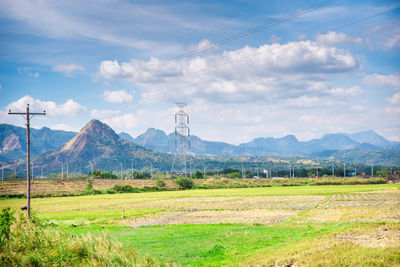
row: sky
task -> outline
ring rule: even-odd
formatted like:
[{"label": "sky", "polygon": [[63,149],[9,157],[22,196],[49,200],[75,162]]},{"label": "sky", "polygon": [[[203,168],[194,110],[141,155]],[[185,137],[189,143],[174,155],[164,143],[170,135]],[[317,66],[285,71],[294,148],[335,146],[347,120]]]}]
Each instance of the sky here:
[{"label": "sky", "polygon": [[23,111],[29,102],[32,111],[46,110],[47,115],[33,118],[30,125],[35,128],[47,127],[54,129],[78,131],[92,119],[98,119],[108,124],[118,132],[126,132],[135,137],[152,127],[171,133],[174,129],[174,114],[177,110],[175,102],[187,102],[186,111],[190,116],[191,133],[203,139],[238,144],[260,137],[282,137],[292,133],[301,141],[318,138],[328,133],[346,132],[351,133],[372,129],[389,140],[400,141],[400,3],[396,1],[276,1],[272,0],[200,1],[135,1],[113,0],[86,1],[2,0],[0,6],[0,122],[23,126],[25,122],[22,117],[8,115],[7,110]]}]

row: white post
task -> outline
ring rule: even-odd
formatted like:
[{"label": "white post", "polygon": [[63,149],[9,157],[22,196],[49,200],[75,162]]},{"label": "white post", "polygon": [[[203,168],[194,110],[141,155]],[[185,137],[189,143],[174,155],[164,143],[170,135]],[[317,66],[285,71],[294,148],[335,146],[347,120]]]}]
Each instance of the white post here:
[{"label": "white post", "polygon": [[345,163],[343,163],[344,167],[344,177],[346,177],[345,167]]},{"label": "white post", "polygon": [[121,181],[123,179],[122,174],[122,164],[120,161],[120,169]]}]

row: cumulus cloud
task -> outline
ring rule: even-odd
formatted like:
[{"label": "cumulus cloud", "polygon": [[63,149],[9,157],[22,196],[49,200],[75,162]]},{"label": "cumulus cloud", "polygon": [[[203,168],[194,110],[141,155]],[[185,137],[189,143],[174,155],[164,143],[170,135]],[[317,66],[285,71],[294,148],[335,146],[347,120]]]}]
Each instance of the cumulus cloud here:
[{"label": "cumulus cloud", "polygon": [[176,101],[177,95],[184,101],[191,101],[195,99],[205,99],[215,102],[246,102],[269,99],[296,97],[311,90],[310,86],[315,82],[324,79],[326,75],[350,72],[358,68],[358,61],[346,50],[323,46],[309,41],[283,43],[268,44],[255,48],[247,46],[237,50],[183,60],[178,62],[174,61],[169,63],[153,57],[148,61],[142,61],[133,59],[129,62],[122,62],[106,60],[101,62],[98,73],[102,78],[110,79],[125,77],[145,90],[142,96],[145,100],[158,101],[156,100]]},{"label": "cumulus cloud", "polygon": [[74,132],[78,132],[80,130],[69,125],[64,123],[59,123],[61,124],[56,124],[50,127],[51,129],[56,130],[70,131]]},{"label": "cumulus cloud", "polygon": [[71,64],[59,64],[55,66],[51,67],[54,72],[59,72],[63,74],[64,76],[69,77],[73,77],[75,72],[78,71],[84,71],[84,67],[73,63]]},{"label": "cumulus cloud", "polygon": [[273,34],[272,34],[269,39],[270,42],[273,43],[279,43],[281,39],[281,38]]},{"label": "cumulus cloud", "polygon": [[363,90],[358,86],[352,86],[354,87],[346,88],[333,88],[329,90],[329,94],[333,95],[334,96],[342,97],[353,96],[357,96],[363,93]]},{"label": "cumulus cloud", "polygon": [[400,74],[398,73],[394,73],[387,75],[375,74],[367,75],[363,78],[363,82],[368,85],[386,87],[394,89],[400,89]]},{"label": "cumulus cloud", "polygon": [[385,46],[388,48],[400,47],[400,27],[396,27],[394,31],[394,35],[387,39],[387,41],[385,42]]},{"label": "cumulus cloud", "polygon": [[40,77],[39,76],[39,72],[34,72],[31,67],[26,67],[22,68],[18,68],[18,73],[25,74],[34,78]]},{"label": "cumulus cloud", "polygon": [[358,37],[352,37],[347,35],[343,33],[339,33],[332,31],[327,32],[329,33],[323,34],[317,34],[315,38],[317,43],[324,45],[330,46],[342,44],[360,44],[363,42],[362,38]]},{"label": "cumulus cloud", "polygon": [[91,112],[91,116],[104,122],[113,128],[120,131],[121,130],[131,129],[135,127],[137,125],[138,121],[137,117],[131,113],[126,113],[122,114],[119,110],[105,110],[93,109]]},{"label": "cumulus cloud", "polygon": [[124,90],[110,91],[106,90],[103,94],[103,99],[108,102],[113,103],[128,103],[133,101],[133,96],[126,91]]},{"label": "cumulus cloud", "polygon": [[390,103],[395,104],[400,104],[400,92],[399,92],[395,94],[389,99],[389,101]]},{"label": "cumulus cloud", "polygon": [[44,101],[36,99],[28,95],[26,95],[18,100],[9,104],[7,107],[7,110],[18,111],[25,111],[27,104],[30,104],[30,110],[33,112],[40,112],[44,110],[46,111],[46,115],[51,116],[60,116],[73,117],[77,115],[81,112],[87,111],[86,109],[78,103],[71,99],[67,100],[64,104],[59,105],[52,101]]}]

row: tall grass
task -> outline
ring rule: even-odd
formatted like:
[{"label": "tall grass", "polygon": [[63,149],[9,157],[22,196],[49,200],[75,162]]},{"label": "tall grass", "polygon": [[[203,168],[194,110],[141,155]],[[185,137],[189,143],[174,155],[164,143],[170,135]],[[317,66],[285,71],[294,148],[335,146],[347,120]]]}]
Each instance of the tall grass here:
[{"label": "tall grass", "polygon": [[95,266],[153,266],[156,264],[150,258],[142,259],[138,257],[135,250],[131,248],[122,248],[121,244],[111,240],[108,234],[104,233],[100,236],[94,236],[90,234],[83,236],[71,236],[63,232],[52,229],[43,225],[34,216],[31,220],[27,220],[26,216],[22,213],[18,215],[15,222],[11,225],[9,237],[0,245],[0,266]]}]

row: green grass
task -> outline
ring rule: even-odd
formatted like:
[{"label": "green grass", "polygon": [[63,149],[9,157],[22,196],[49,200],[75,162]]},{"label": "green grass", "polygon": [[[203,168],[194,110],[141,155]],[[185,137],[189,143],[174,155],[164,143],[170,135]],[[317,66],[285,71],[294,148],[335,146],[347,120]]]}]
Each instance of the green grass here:
[{"label": "green grass", "polygon": [[[68,225],[75,224],[73,225],[96,224],[109,224],[116,223],[121,220],[122,214],[122,209],[114,209],[112,210],[89,210],[83,211],[77,210],[67,211],[45,212],[39,212],[35,213],[38,217],[40,219],[49,223],[60,225]],[[155,214],[164,211],[159,209],[135,209],[133,210],[124,210],[124,215],[125,219],[132,219],[143,216]]]},{"label": "green grass", "polygon": [[[201,199],[211,197],[238,197],[240,204],[248,197],[265,196],[276,196],[276,198],[262,201],[302,201],[284,196],[303,196],[318,195],[327,196],[339,194],[347,194],[385,190],[399,190],[400,184],[384,184],[370,185],[338,185],[316,186],[248,188],[238,189],[191,190],[184,191],[136,193],[66,197],[36,198],[32,200],[32,208],[40,219],[46,222],[50,230],[62,230],[70,237],[78,235],[86,236],[90,233],[96,237],[103,235],[103,231],[107,231],[112,240],[122,242],[122,250],[134,248],[142,259],[147,255],[160,262],[174,262],[179,265],[202,266],[241,266],[245,264],[267,264],[301,262],[302,258],[295,257],[301,254],[310,261],[302,261],[306,266],[318,262],[322,265],[328,265],[329,261],[317,261],[316,255],[328,255],[333,263],[335,259],[330,250],[347,255],[343,260],[334,262],[338,265],[346,265],[346,261],[352,264],[350,251],[360,254],[354,264],[362,264],[362,258],[388,265],[398,262],[399,255],[390,248],[380,249],[360,247],[346,243],[335,243],[334,233],[340,233],[361,227],[362,223],[343,220],[338,222],[316,223],[307,222],[299,223],[299,219],[323,208],[317,207],[324,201],[329,201],[324,197],[317,197],[318,203],[284,221],[270,225],[252,224],[200,224],[143,226],[138,228],[128,227],[137,219],[144,216],[156,216],[160,213],[185,209],[199,208],[198,203],[213,203],[214,199]],[[0,208],[9,206],[16,209],[27,204],[25,199],[0,199]],[[319,251],[314,242],[321,245],[332,244],[326,251]],[[125,220],[121,219],[122,209],[125,209]],[[249,207],[235,206],[234,208],[248,209]],[[221,198],[219,200],[228,202],[233,200]],[[153,206],[154,202],[161,203],[161,209],[159,204]],[[365,233],[372,232],[367,227]],[[300,254],[304,249],[307,253]]]},{"label": "green grass", "polygon": [[[378,185],[338,185],[316,186],[282,187],[227,189],[197,190],[190,190],[166,192],[132,193],[104,195],[97,195],[66,197],[40,198],[32,199],[32,209],[36,211],[52,211],[75,210],[108,209],[120,208],[133,203],[139,203],[158,199],[160,200],[178,198],[211,197],[219,197],[240,196],[244,197],[253,196],[273,196],[296,195],[322,195],[341,194],[359,192],[364,192],[391,189],[399,189],[400,185],[394,184],[380,184]],[[26,199],[8,199],[4,200],[0,200],[0,209],[9,206],[13,208],[19,208],[26,205]]]},{"label": "green grass", "polygon": [[149,226],[136,228],[111,226],[107,227],[89,226],[64,229],[71,234],[101,233],[104,229],[108,231],[111,237],[116,239],[126,246],[134,246],[140,255],[149,255],[150,257],[162,262],[173,262],[184,265],[199,266],[205,265],[216,266],[236,266],[238,261],[242,261],[247,257],[267,248],[275,248],[302,240],[315,238],[333,231],[338,231],[349,227],[353,224],[343,223],[337,224],[320,224],[316,225],[308,224],[296,224],[276,225],[270,226],[254,224],[203,224],[181,225]]}]

